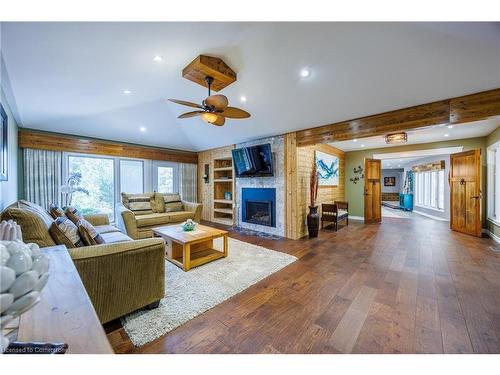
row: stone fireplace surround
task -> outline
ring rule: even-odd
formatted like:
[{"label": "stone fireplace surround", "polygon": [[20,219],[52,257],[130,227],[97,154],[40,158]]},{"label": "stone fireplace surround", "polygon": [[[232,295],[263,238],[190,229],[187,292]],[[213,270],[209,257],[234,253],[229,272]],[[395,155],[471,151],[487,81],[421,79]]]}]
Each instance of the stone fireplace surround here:
[{"label": "stone fireplace surround", "polygon": [[[242,143],[236,144],[236,148],[252,146],[261,144],[270,143],[273,157],[273,166],[274,176],[270,177],[262,177],[236,178],[235,186],[236,200],[235,204],[236,218],[236,226],[243,228],[284,237],[285,233],[284,221],[285,217],[285,194],[284,147],[285,143],[284,136],[275,136]],[[242,219],[242,188],[276,188],[275,221],[275,227],[244,222]]]}]

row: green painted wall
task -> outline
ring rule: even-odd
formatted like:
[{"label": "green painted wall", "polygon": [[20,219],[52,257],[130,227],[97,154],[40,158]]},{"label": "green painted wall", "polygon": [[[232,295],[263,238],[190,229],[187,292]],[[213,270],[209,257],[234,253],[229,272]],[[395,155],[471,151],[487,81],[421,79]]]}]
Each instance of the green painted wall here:
[{"label": "green painted wall", "polygon": [[451,147],[463,146],[464,151],[481,148],[482,156],[482,182],[483,200],[482,205],[483,223],[486,223],[486,137],[481,137],[479,138],[463,139],[412,145],[354,151],[345,153],[345,182],[346,198],[349,203],[349,207],[350,215],[364,217],[364,198],[363,196],[364,182],[360,181],[356,184],[350,181],[350,178],[354,177],[353,168],[358,167],[360,164],[364,169],[364,158],[372,158],[374,154],[391,153],[396,152],[422,150]]},{"label": "green painted wall", "polygon": [[[499,141],[500,141],[500,127],[499,127],[486,138],[486,147],[487,147]],[[500,227],[494,223],[488,220],[486,222],[486,226],[489,231],[495,235],[499,237],[500,237]]]}]

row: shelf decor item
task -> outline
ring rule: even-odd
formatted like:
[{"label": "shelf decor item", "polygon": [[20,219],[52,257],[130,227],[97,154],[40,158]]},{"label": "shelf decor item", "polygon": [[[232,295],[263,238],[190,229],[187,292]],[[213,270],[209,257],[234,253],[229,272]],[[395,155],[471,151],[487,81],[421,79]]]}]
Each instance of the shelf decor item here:
[{"label": "shelf decor item", "polygon": [[196,227],[197,223],[192,220],[193,219],[189,219],[182,224],[182,229],[185,231],[193,231]]},{"label": "shelf decor item", "polygon": [[49,259],[47,255],[42,253],[37,244],[26,244],[18,240],[13,241],[0,241],[0,326],[1,330],[0,339],[1,354],[7,351],[10,343],[8,338],[4,336],[4,330],[7,334],[7,325],[13,320],[30,309],[40,301],[40,293],[47,283],[49,275],[48,271],[49,267]]},{"label": "shelf decor item", "polygon": [[320,223],[320,216],[318,212],[318,205],[317,207],[316,202],[318,191],[318,174],[316,166],[316,162],[313,162],[313,168],[311,173],[310,182],[310,204],[309,208],[310,212],[307,216],[307,223],[309,238],[314,238],[318,236],[319,227]]}]

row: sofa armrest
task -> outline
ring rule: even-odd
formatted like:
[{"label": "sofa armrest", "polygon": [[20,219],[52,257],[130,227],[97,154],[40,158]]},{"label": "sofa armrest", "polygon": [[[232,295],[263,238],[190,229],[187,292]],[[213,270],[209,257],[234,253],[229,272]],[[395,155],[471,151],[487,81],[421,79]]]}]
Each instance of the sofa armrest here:
[{"label": "sofa armrest", "polygon": [[158,237],[154,239],[148,239],[68,249],[85,287],[100,319],[101,323],[105,323],[160,300],[164,297],[165,283],[165,266],[164,262],[165,246],[164,241]]},{"label": "sofa armrest", "polygon": [[202,204],[185,201],[183,199],[182,203],[184,208],[184,210],[189,211],[194,213],[194,217],[193,220],[198,223],[200,222],[201,218],[202,210],[203,206]]},{"label": "sofa armrest", "polygon": [[135,214],[121,203],[117,203],[115,207],[115,220],[118,227],[122,232],[127,234],[130,237],[134,239],[139,239],[138,234],[137,225],[135,217]]},{"label": "sofa armrest", "polygon": [[106,214],[91,214],[89,215],[84,215],[85,220],[86,220],[91,224],[94,226],[108,225],[110,224],[109,220],[109,216]]}]

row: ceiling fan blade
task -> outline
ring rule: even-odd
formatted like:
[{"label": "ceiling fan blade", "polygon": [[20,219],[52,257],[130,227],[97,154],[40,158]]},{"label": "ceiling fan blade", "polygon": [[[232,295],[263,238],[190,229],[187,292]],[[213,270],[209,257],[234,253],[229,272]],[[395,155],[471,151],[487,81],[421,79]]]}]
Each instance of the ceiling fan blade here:
[{"label": "ceiling fan blade", "polygon": [[169,101],[186,106],[202,109],[204,109],[201,105],[194,103],[186,101],[174,99],[168,99]]},{"label": "ceiling fan blade", "polygon": [[233,107],[226,107],[221,114],[226,117],[236,119],[247,118],[251,116],[250,113],[247,112],[241,109]]},{"label": "ceiling fan blade", "polygon": [[218,94],[219,95],[212,95],[206,98],[204,102],[206,103],[204,104],[208,106],[212,106],[217,110],[221,110],[225,109],[228,105],[228,100],[226,96]]},{"label": "ceiling fan blade", "polygon": [[201,115],[205,111],[193,111],[191,112],[187,112],[180,115],[177,117],[180,119],[193,117]]},{"label": "ceiling fan blade", "polygon": [[217,120],[211,123],[212,124],[218,126],[223,126],[225,123],[225,117],[221,115],[218,115],[218,116]]}]

